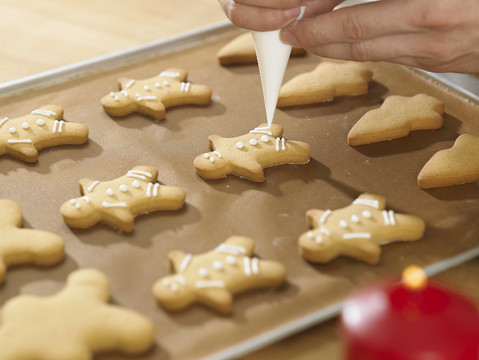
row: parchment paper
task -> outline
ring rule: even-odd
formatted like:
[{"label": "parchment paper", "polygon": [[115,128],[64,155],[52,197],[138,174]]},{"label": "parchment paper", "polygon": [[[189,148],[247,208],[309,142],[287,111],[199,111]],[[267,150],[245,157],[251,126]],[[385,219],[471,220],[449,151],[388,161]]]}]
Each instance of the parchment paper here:
[{"label": "parchment paper", "polygon": [[[425,266],[479,245],[479,188],[478,183],[425,191],[418,188],[416,178],[422,167],[436,151],[450,147],[460,133],[479,135],[479,108],[451,91],[404,67],[380,63],[369,64],[374,74],[368,95],[339,98],[329,103],[276,110],[275,122],[284,126],[286,138],[312,144],[312,159],[307,165],[273,167],[266,170],[266,182],[258,184],[234,176],[207,182],[196,175],[192,159],[208,150],[208,136],[215,133],[227,137],[242,135],[266,120],[257,65],[221,67],[216,59],[215,53],[237,33],[233,32],[196,47],[158,56],[152,59],[17,97],[0,100],[0,116],[18,117],[44,104],[57,104],[65,108],[65,120],[86,123],[90,130],[89,143],[79,146],[62,146],[41,151],[38,163],[30,165],[5,156],[0,158],[0,197],[17,201],[23,209],[24,226],[53,231],[66,240],[66,259],[61,264],[47,268],[20,266],[9,269],[6,282],[0,287],[0,304],[18,294],[52,295],[63,287],[67,274],[79,268],[94,267],[104,271],[111,282],[112,302],[143,313],[155,323],[156,332],[154,349],[137,359],[196,359],[344,299],[355,288],[384,276],[397,275],[409,264]],[[155,280],[170,273],[166,254],[174,248],[195,254],[208,251],[232,235],[251,236],[256,242],[256,256],[283,262],[288,270],[287,284],[278,290],[256,290],[235,297],[234,315],[224,316],[198,305],[179,313],[169,313],[158,306],[150,290]],[[380,264],[373,266],[348,258],[339,258],[326,265],[312,265],[298,256],[297,239],[306,229],[305,212],[310,208],[333,209],[349,205],[362,191],[386,196],[388,209],[422,216],[428,225],[424,238],[415,243],[397,243],[384,246]],[[79,195],[78,180],[85,177],[105,181],[121,176],[138,164],[158,167],[160,183],[183,187],[188,194],[184,209],[172,212],[157,212],[136,217],[134,233],[123,234],[99,224],[87,230],[72,230],[64,224],[59,209],[63,202]],[[182,67],[189,71],[189,81],[209,85],[214,93],[211,105],[169,108],[166,120],[156,121],[138,114],[113,119],[103,111],[100,102],[102,96],[117,88],[117,78],[124,76],[140,79],[155,75],[169,67]],[[403,139],[352,148],[346,142],[348,131],[365,112],[378,107],[387,95],[412,95],[423,92],[441,99],[447,105],[443,129],[431,131],[418,131]],[[285,79],[313,69],[322,59],[311,56],[291,59]],[[121,358],[120,354],[106,354],[96,357],[103,360]]]}]

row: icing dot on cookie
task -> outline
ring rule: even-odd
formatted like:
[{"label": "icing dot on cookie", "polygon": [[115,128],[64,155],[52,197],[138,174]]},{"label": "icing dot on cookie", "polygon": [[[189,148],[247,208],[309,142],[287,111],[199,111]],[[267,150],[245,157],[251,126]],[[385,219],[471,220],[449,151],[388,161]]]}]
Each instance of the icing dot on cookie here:
[{"label": "icing dot on cookie", "polygon": [[148,85],[144,85],[144,90],[149,91],[150,89]]},{"label": "icing dot on cookie", "polygon": [[71,199],[69,202],[74,205],[76,202],[76,200],[75,199]]},{"label": "icing dot on cookie", "polygon": [[360,220],[358,216],[353,214],[351,217],[351,221],[353,221],[355,223],[359,223]]},{"label": "icing dot on cookie", "polygon": [[10,127],[8,130],[10,134],[12,134],[16,133],[16,129],[14,127]]},{"label": "icing dot on cookie", "polygon": [[224,269],[223,265],[219,260],[218,262],[217,260],[213,262],[213,268],[218,271],[222,271]]},{"label": "icing dot on cookie", "polygon": [[23,129],[27,129],[31,126],[26,122],[23,122],[21,126],[22,126]]},{"label": "icing dot on cookie", "polygon": [[269,137],[267,135],[263,135],[262,137],[261,135],[261,140],[266,143],[267,142],[269,142]]},{"label": "icing dot on cookie", "polygon": [[370,211],[366,210],[365,209],[362,213],[362,215],[366,218],[371,218],[372,215]]},{"label": "icing dot on cookie", "polygon": [[109,187],[106,191],[106,194],[110,196],[113,196],[114,194],[114,190],[110,188]]},{"label": "icing dot on cookie", "polygon": [[162,282],[164,286],[169,286],[170,284],[170,280],[168,278],[164,278]]},{"label": "icing dot on cookie", "polygon": [[231,265],[235,265],[236,263],[236,258],[234,256],[228,255],[226,258],[226,262]]},{"label": "icing dot on cookie", "polygon": [[307,231],[307,237],[310,238],[314,238],[314,234],[313,231],[309,231],[308,233]]},{"label": "icing dot on cookie", "polygon": [[345,228],[349,227],[348,226],[348,225],[347,221],[343,220],[339,220],[341,221],[339,223],[340,227]]},{"label": "icing dot on cookie", "polygon": [[208,159],[209,158],[209,154],[207,153],[206,153],[202,156],[204,156],[204,158]]},{"label": "icing dot on cookie", "polygon": [[76,203],[75,206],[75,208],[80,209],[81,208],[81,204],[80,203]]},{"label": "icing dot on cookie", "polygon": [[321,242],[322,244],[322,240],[323,241],[321,236],[317,236],[315,239],[316,243],[320,244]]},{"label": "icing dot on cookie", "polygon": [[128,186],[124,184],[122,184],[122,186],[121,184],[119,188],[121,190],[119,191],[126,192],[128,191]]},{"label": "icing dot on cookie", "polygon": [[208,270],[205,268],[199,268],[198,272],[201,277],[207,277],[208,275]]},{"label": "icing dot on cookie", "polygon": [[168,81],[164,80],[166,81],[163,81],[163,85],[167,86],[168,87],[170,85]]},{"label": "icing dot on cookie", "polygon": [[170,288],[172,292],[177,292],[178,290],[178,285],[176,283],[172,283],[174,284],[171,284]]},{"label": "icing dot on cookie", "polygon": [[213,163],[215,162],[215,160],[213,156],[212,155],[209,159],[210,162]]},{"label": "icing dot on cookie", "polygon": [[257,145],[258,143],[258,141],[254,138],[253,138],[249,140],[249,143],[252,145]]},{"label": "icing dot on cookie", "polygon": [[157,88],[161,88],[161,84],[159,82],[155,82],[154,86]]},{"label": "icing dot on cookie", "polygon": [[43,126],[45,123],[46,122],[42,119],[40,118],[36,120],[36,124],[40,126]]},{"label": "icing dot on cookie", "polygon": [[240,141],[239,141],[234,145],[239,149],[240,149],[244,148],[244,144]]},{"label": "icing dot on cookie", "polygon": [[135,188],[140,188],[141,184],[140,185],[139,181],[135,180],[132,182],[132,186]]}]

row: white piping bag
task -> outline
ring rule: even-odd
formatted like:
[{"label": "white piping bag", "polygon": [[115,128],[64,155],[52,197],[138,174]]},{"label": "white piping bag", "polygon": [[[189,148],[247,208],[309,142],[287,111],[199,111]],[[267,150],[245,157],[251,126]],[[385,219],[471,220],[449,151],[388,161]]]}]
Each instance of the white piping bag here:
[{"label": "white piping bag", "polygon": [[[284,76],[291,52],[292,46],[283,43],[280,39],[280,30],[261,32],[252,31],[261,80],[267,120],[268,128],[271,127],[273,120],[279,94]],[[296,21],[300,20],[304,16],[305,6],[301,6],[301,12]]]}]

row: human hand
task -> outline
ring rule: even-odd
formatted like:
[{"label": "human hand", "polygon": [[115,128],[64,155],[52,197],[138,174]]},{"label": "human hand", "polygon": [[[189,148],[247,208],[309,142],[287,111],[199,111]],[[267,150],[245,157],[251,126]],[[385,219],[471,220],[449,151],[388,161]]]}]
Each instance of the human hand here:
[{"label": "human hand", "polygon": [[[284,42],[301,46],[311,52],[324,57],[358,61],[387,61],[422,68],[430,71],[441,72],[451,71],[468,73],[479,72],[479,0],[436,0],[432,2],[428,0],[385,0],[377,2],[372,2],[327,12],[321,11],[315,13],[308,10],[303,20],[291,23],[282,30],[282,38]],[[271,3],[275,0],[263,0],[264,3]]]}]

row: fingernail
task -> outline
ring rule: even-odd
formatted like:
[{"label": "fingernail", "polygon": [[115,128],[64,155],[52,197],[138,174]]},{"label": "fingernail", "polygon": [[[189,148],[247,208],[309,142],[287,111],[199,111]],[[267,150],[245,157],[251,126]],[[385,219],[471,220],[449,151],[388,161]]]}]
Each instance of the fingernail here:
[{"label": "fingernail", "polygon": [[297,8],[291,8],[284,11],[285,17],[291,20],[295,20],[300,14],[301,12],[301,8],[299,7],[295,7]]},{"label": "fingernail", "polygon": [[282,29],[280,36],[282,41],[287,44],[293,45],[297,45],[297,41],[293,33],[286,29]]}]

